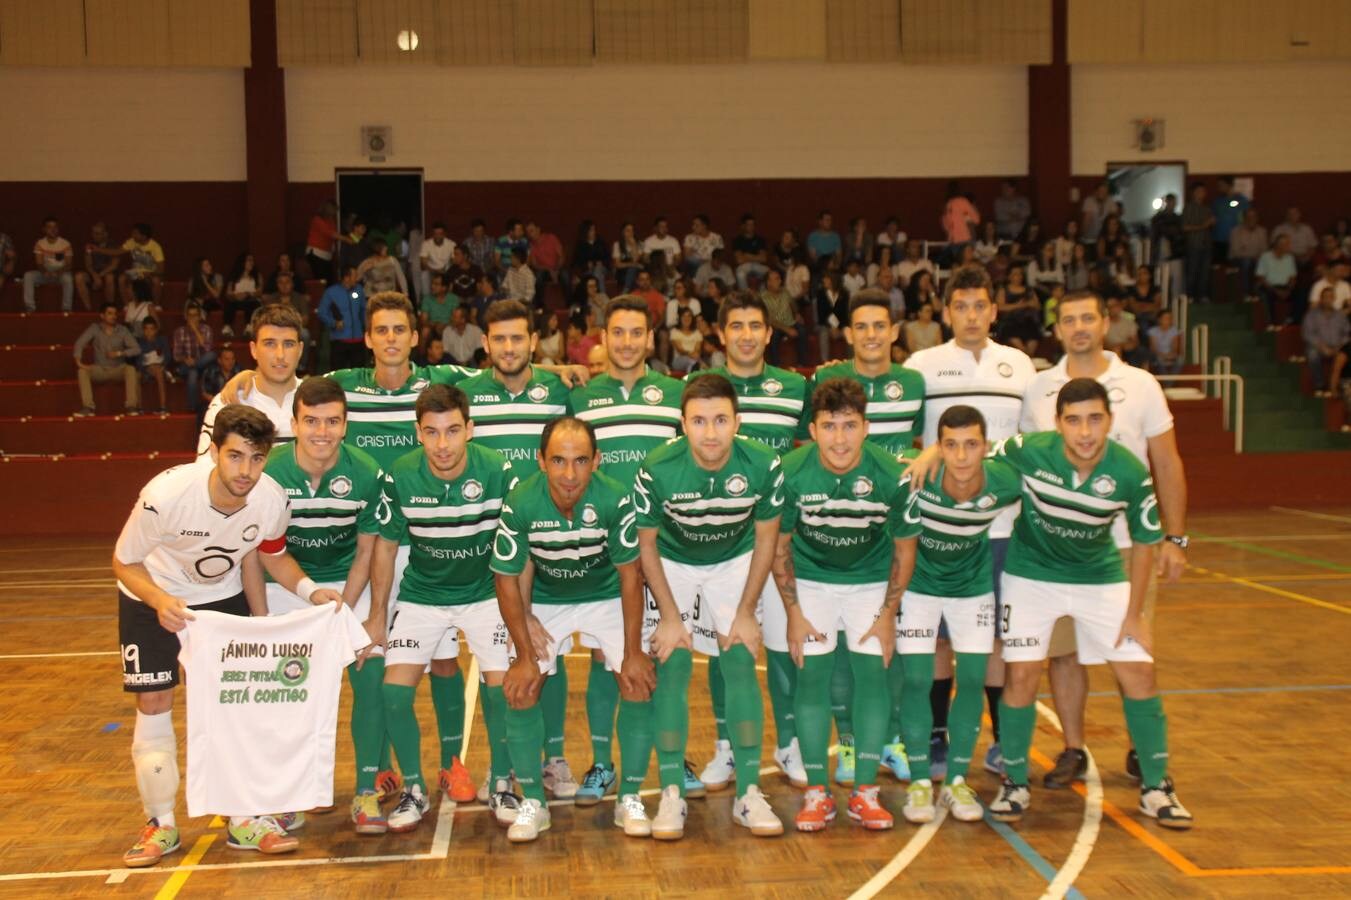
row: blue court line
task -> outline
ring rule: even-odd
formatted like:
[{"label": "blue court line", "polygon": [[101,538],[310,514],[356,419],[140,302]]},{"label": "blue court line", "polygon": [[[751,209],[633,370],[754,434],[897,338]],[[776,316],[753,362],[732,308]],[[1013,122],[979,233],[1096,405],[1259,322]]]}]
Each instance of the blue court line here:
[{"label": "blue court line", "polygon": [[[1346,691],[1351,690],[1351,684],[1334,684],[1330,685],[1302,685],[1210,688],[1178,689],[1160,690],[1160,695],[1248,694],[1295,692]],[[1119,694],[1114,691],[1097,691],[1087,694],[1091,697],[1115,697]],[[1052,699],[1051,693],[1038,694],[1038,699]]]},{"label": "blue court line", "polygon": [[[1040,855],[1026,840],[1007,824],[995,821],[989,814],[987,809],[983,820],[998,834],[1040,875],[1049,883],[1055,879],[1057,870]],[[1064,896],[1076,900],[1085,900],[1084,896],[1078,889],[1071,886]]]},{"label": "blue court line", "polygon": [[120,723],[113,722],[105,725],[101,730],[104,733],[110,733],[116,730],[120,727]]}]

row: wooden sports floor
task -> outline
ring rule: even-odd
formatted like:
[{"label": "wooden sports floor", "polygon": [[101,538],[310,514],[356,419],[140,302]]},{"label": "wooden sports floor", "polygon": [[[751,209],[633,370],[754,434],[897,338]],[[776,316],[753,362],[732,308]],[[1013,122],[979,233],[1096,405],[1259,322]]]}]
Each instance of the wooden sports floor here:
[{"label": "wooden sports floor", "polygon": [[[731,824],[729,793],[691,801],[687,837],[676,844],[626,838],[610,824],[610,802],[586,811],[555,804],[553,826],[535,845],[512,847],[482,808],[441,803],[415,834],[357,838],[342,813],[350,796],[351,752],[340,728],[336,812],[311,818],[297,855],[268,860],[226,849],[224,830],[207,818],[190,820],[179,802],[184,849],[156,869],[128,871],[120,863],[142,816],[128,758],[135,713],[121,689],[109,540],[54,539],[0,542],[0,801],[0,896],[183,897],[657,896],[866,897],[918,891],[937,897],[1351,896],[1351,790],[1343,774],[1351,738],[1351,509],[1273,510],[1194,516],[1192,567],[1181,584],[1164,588],[1159,605],[1157,651],[1170,726],[1174,778],[1198,825],[1191,833],[1167,833],[1133,813],[1137,792],[1121,770],[1126,746],[1120,708],[1106,669],[1094,669],[1088,737],[1097,772],[1080,791],[1034,790],[1032,811],[1018,827],[947,820],[918,829],[899,818],[904,788],[888,780],[882,794],[899,819],[893,832],[863,833],[843,817],[826,834],[757,839]],[[579,778],[590,758],[584,723],[585,658],[570,660],[572,702],[567,752]],[[701,766],[714,739],[702,666],[695,666],[690,757]],[[1044,709],[1033,745],[1037,779],[1061,747],[1054,718]],[[790,823],[798,793],[775,771],[763,780],[775,808]],[[476,715],[465,760],[478,778],[487,755],[481,718]],[[423,690],[424,754],[433,763],[432,715]],[[996,779],[978,769],[972,781],[988,801]],[[268,747],[241,749],[265,760]]]}]

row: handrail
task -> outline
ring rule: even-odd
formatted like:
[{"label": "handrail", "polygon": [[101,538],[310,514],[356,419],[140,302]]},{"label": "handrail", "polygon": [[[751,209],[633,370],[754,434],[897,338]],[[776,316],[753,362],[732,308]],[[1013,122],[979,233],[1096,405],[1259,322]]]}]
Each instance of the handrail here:
[{"label": "handrail", "polygon": [[[1217,374],[1161,374],[1154,376],[1161,382],[1196,382],[1219,383],[1221,387],[1223,426],[1226,431],[1231,430],[1231,420],[1229,402],[1231,395],[1229,388],[1233,386],[1232,396],[1235,401],[1232,418],[1234,437],[1234,453],[1243,454],[1245,427],[1244,411],[1245,403],[1244,378],[1240,375],[1236,375],[1227,370],[1228,357],[1221,357],[1216,360]],[[1217,372],[1223,368],[1224,372]]]},{"label": "handrail", "polygon": [[1203,373],[1209,369],[1209,329],[1207,323],[1201,323],[1191,330],[1191,355],[1190,362],[1200,367]]}]

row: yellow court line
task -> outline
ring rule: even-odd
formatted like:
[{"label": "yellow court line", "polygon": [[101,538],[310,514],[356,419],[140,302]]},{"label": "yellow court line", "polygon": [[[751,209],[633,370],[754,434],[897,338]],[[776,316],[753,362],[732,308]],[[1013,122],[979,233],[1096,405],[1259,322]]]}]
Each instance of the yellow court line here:
[{"label": "yellow court line", "polygon": [[1192,566],[1195,570],[1204,574],[1212,574],[1219,578],[1229,582],[1249,587],[1256,590],[1341,613],[1347,615],[1351,615],[1351,608],[1327,601],[1321,600],[1301,594],[1261,584],[1247,579],[1200,567]]},{"label": "yellow court line", "polygon": [[156,894],[154,900],[173,900],[177,895],[192,873],[194,869],[188,868],[199,863],[216,838],[216,834],[206,834],[199,837],[181,864],[183,868],[173,874],[165,884]]},{"label": "yellow court line", "polygon": [[[1249,575],[1243,576],[1246,580],[1262,582],[1326,581],[1343,580],[1351,580],[1351,574],[1341,573],[1293,573],[1291,574],[1271,574]],[[1218,573],[1212,573],[1210,577],[1200,578],[1183,578],[1169,584],[1190,584],[1213,585],[1216,580],[1224,580],[1229,577]],[[1188,568],[1197,571],[1203,571],[1193,565]]]}]

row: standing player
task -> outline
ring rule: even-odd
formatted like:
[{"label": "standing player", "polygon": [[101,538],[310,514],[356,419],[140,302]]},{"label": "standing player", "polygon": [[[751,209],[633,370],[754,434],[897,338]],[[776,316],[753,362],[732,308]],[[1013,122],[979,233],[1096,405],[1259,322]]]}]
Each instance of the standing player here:
[{"label": "standing player", "polygon": [[[1157,380],[1146,370],[1125,364],[1116,354],[1103,350],[1109,323],[1104,300],[1090,292],[1068,294],[1059,303],[1056,332],[1067,353],[1057,365],[1035,376],[1029,387],[1022,405],[1022,432],[1050,430],[1055,427],[1055,399],[1061,388],[1073,378],[1094,378],[1106,388],[1112,405],[1112,428],[1109,436],[1153,469],[1165,542],[1159,545],[1157,570],[1152,570],[1142,610],[1152,629],[1159,574],[1174,582],[1186,567],[1186,481],[1167,400]],[[1086,669],[1077,659],[1074,627],[1067,618],[1057,623],[1050,642],[1050,680],[1065,738],[1065,748],[1042,783],[1048,788],[1063,788],[1087,772],[1087,758],[1084,749],[1084,727],[1088,682]],[[1115,521],[1112,534],[1126,567],[1130,567],[1131,540],[1124,519]],[[1126,763],[1127,774],[1138,780],[1141,774],[1135,749],[1130,750]]]},{"label": "standing player", "polygon": [[784,828],[758,787],[764,711],[754,662],[762,640],[757,607],[774,558],[783,498],[783,475],[777,455],[761,443],[736,437],[739,421],[736,391],[724,377],[709,374],[690,381],[681,398],[684,435],[651,452],[640,468],[634,487],[642,565],[652,598],[645,627],[658,662],[654,702],[657,754],[663,795],[652,828],[654,838],[675,839],[683,836],[685,814],[684,775],[689,716],[688,693],[693,648],[720,659],[727,701],[727,717],[736,765],[737,796],[732,820],[760,836],[780,835]]},{"label": "standing player", "polygon": [[[983,266],[973,264],[957,267],[947,283],[943,320],[953,332],[952,340],[912,355],[904,365],[921,373],[925,383],[926,421],[922,437],[925,448],[937,443],[937,422],[945,410],[954,405],[970,405],[979,411],[985,420],[987,439],[994,442],[1017,433],[1023,395],[1037,370],[1023,351],[989,340],[997,311],[990,276]],[[945,771],[947,754],[947,721],[953,681],[952,646],[941,624],[935,662],[935,680],[931,695],[934,724],[928,757],[934,778],[940,778]],[[986,696],[992,723],[994,742],[986,755],[985,768],[1001,774],[998,700],[1003,680],[1002,655],[992,652],[986,675]],[[1000,602],[1000,577],[1016,510],[1007,510],[992,523],[990,533],[996,603]]]},{"label": "standing player", "polygon": [[250,320],[252,338],[248,346],[257,366],[257,375],[239,394],[227,389],[213,399],[205,414],[197,446],[198,460],[207,460],[215,418],[228,402],[237,402],[262,410],[273,423],[280,441],[290,441],[293,437],[292,427],[294,394],[301,380],[295,375],[304,347],[301,338],[304,322],[293,307],[282,305],[271,305],[259,308]]},{"label": "standing player", "polygon": [[876,778],[887,736],[891,707],[885,669],[895,649],[897,611],[914,568],[918,527],[914,496],[894,455],[868,442],[867,399],[862,388],[852,379],[836,378],[819,383],[812,397],[811,442],[783,457],[784,505],[774,571],[787,618],[787,635],[794,662],[801,667],[795,703],[809,787],[795,821],[798,831],[820,831],[836,817],[835,803],[830,794],[827,762],[831,719],[829,701],[837,634],[844,634],[856,689],[852,712],[858,725],[856,784],[847,807],[848,816],[870,830],[891,829],[894,818],[880,803]]},{"label": "standing player", "polygon": [[[1127,729],[1138,752],[1142,776],[1139,810],[1169,829],[1190,829],[1193,819],[1177,798],[1167,771],[1166,719],[1156,685],[1151,628],[1142,611],[1156,544],[1163,540],[1149,470],[1128,449],[1108,439],[1112,418],[1107,388],[1094,379],[1076,377],[1059,390],[1056,400],[1057,431],[1015,436],[998,444],[995,453],[1022,474],[1024,502],[1011,539],[1003,581],[1003,649],[1008,677],[1001,705],[1006,772],[1001,789],[988,810],[997,821],[1018,822],[1030,806],[1027,763],[1036,717],[1035,696],[1055,621],[1066,615],[1074,620],[1080,662],[1087,664],[1109,663],[1121,689]],[[1111,535],[1112,522],[1124,514],[1133,543],[1128,576]]]},{"label": "standing player", "polygon": [[[181,846],[174,811],[179,779],[177,744],[172,719],[173,689],[179,682],[179,633],[193,618],[192,609],[243,615],[266,615],[266,601],[261,591],[246,597],[241,571],[244,560],[261,548],[264,568],[285,587],[314,604],[341,601],[341,594],[317,586],[286,553],[285,535],[290,514],[285,493],[263,470],[275,430],[265,415],[251,407],[231,406],[217,416],[209,452],[212,464],[176,466],[156,476],[144,488],[118,539],[111,563],[119,593],[119,625],[124,691],[135,694],[137,711],[132,757],[140,796],[148,820],[135,845],[123,857],[127,867],[148,867]],[[299,843],[269,815],[230,818],[228,844],[231,848],[279,854],[295,850]]]},{"label": "standing player", "polygon": [[[749,291],[736,291],[725,298],[718,312],[718,335],[727,353],[727,365],[706,371],[724,376],[737,391],[742,422],[737,434],[764,443],[781,455],[789,452],[804,431],[807,379],[797,372],[768,365],[765,356],[771,335],[767,309],[761,297]],[[768,579],[762,600],[768,688],[777,737],[774,759],[793,785],[806,787],[806,777],[794,721],[794,696],[797,672],[788,651],[784,610],[774,579]],[[718,657],[709,658],[708,683],[718,735],[714,755],[699,777],[708,790],[722,790],[735,776],[736,769],[726,725],[723,683]]]},{"label": "standing player", "polygon": [[[912,447],[925,426],[925,384],[922,375],[892,362],[891,349],[898,338],[901,324],[894,321],[889,297],[880,290],[859,291],[850,301],[850,320],[843,334],[853,350],[853,360],[819,368],[813,376],[813,386],[835,377],[846,377],[862,385],[867,398],[868,440],[895,456]],[[854,783],[855,756],[851,712],[853,693],[852,671],[844,638],[837,640],[837,655],[832,686],[832,703],[840,743],[835,781],[848,785]],[[883,761],[900,781],[910,777],[904,748],[900,740],[899,712],[901,672],[899,665],[888,672],[892,704],[891,734],[883,753]]]},{"label": "standing player", "polygon": [[[607,372],[572,390],[569,405],[571,414],[594,427],[601,459],[600,470],[631,490],[640,464],[651,450],[676,437],[679,428],[682,382],[649,369],[646,362],[654,347],[648,308],[644,299],[627,294],[612,298],[606,307],[601,341],[607,358]],[[619,694],[614,680],[606,671],[604,658],[595,647],[587,687],[587,716],[593,751],[593,764],[586,773],[574,801],[581,807],[595,804],[616,785],[612,745]],[[703,796],[703,786],[689,770],[685,785],[689,796]],[[583,635],[581,645],[590,648],[590,639]]]},{"label": "standing player", "polygon": [[[373,605],[369,584],[371,559],[379,528],[382,480],[378,464],[365,452],[343,443],[347,424],[345,393],[331,378],[314,377],[304,380],[296,391],[293,409],[294,443],[272,448],[265,471],[284,489],[293,510],[286,534],[287,550],[321,586],[337,591],[364,624],[372,646],[347,668],[353,696],[350,725],[356,760],[356,785],[350,816],[358,834],[382,834],[387,825],[375,786],[382,750],[386,746],[382,689],[387,618],[384,607]],[[268,612],[277,616],[305,606],[306,602],[274,581],[267,584]],[[472,799],[472,786],[465,771],[462,777]],[[457,757],[451,765],[464,769]]]},{"label": "standing player", "polygon": [[652,826],[638,795],[652,750],[651,690],[655,682],[652,665],[642,647],[643,590],[634,513],[628,489],[595,469],[599,462],[591,427],[573,417],[552,420],[540,437],[537,471],[509,492],[494,544],[493,568],[501,611],[516,653],[502,685],[507,704],[507,737],[513,764],[527,795],[507,836],[514,841],[530,841],[550,823],[539,759],[545,743],[542,677],[557,664],[559,645],[575,631],[588,634],[599,644],[618,683],[622,699],[618,719],[624,778],[613,821],[631,836],[650,836]]},{"label": "standing player", "polygon": [[[416,829],[429,804],[421,768],[420,731],[413,706],[416,685],[432,660],[451,658],[457,632],[464,635],[481,668],[485,696],[493,699],[484,711],[497,793],[490,800],[500,822],[510,823],[518,803],[510,791],[510,765],[505,748],[505,702],[501,696],[502,679],[507,667],[506,633],[495,597],[493,577],[487,565],[504,497],[514,482],[509,464],[499,452],[471,443],[473,427],[465,394],[457,388],[438,383],[427,388],[417,398],[415,409],[420,448],[398,458],[384,477],[389,516],[382,524],[372,563],[372,603],[382,606],[392,586],[397,550],[407,542],[411,554],[399,582],[399,604],[390,621],[383,690],[387,729],[403,773],[404,787],[398,804],[387,820],[389,831],[404,832]],[[437,702],[438,720],[446,709]]]}]

